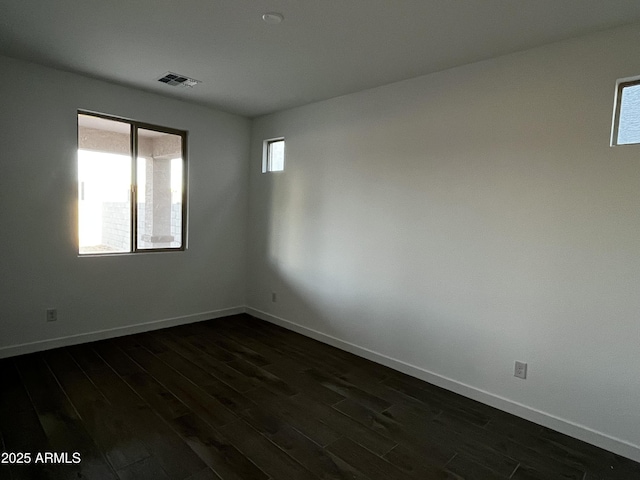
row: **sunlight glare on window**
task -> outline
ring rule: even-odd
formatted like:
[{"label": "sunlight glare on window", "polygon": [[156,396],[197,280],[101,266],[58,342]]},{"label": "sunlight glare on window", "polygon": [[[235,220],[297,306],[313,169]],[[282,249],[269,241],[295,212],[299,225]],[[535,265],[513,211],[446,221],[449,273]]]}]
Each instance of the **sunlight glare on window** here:
[{"label": "sunlight glare on window", "polygon": [[131,213],[130,192],[131,178],[130,155],[130,126],[124,123],[101,118],[79,115],[78,136],[78,223],[79,253],[84,254],[115,253],[128,252],[131,248]]},{"label": "sunlight glare on window", "polygon": [[78,176],[80,189],[79,196],[79,236],[81,253],[126,252],[130,250],[130,207],[129,198],[131,170],[129,157],[121,155],[83,150],[78,150]]}]

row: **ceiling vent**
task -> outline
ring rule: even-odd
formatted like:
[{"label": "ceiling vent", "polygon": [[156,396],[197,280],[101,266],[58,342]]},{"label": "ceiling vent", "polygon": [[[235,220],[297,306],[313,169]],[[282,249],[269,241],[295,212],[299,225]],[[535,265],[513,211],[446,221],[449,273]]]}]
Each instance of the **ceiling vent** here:
[{"label": "ceiling vent", "polygon": [[171,72],[167,72],[167,73],[160,77],[157,81],[173,86],[193,87],[201,82],[201,81],[182,75]]}]

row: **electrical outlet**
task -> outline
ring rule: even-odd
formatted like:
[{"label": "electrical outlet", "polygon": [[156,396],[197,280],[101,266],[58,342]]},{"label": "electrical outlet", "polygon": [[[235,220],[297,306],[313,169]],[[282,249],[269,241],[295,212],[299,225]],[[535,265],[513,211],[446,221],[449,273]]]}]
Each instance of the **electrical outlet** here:
[{"label": "electrical outlet", "polygon": [[274,292],[272,292],[271,295],[271,301],[274,303],[278,302],[277,301],[277,294]]},{"label": "electrical outlet", "polygon": [[526,379],[527,373],[527,363],[516,361],[515,364],[514,376],[522,379]]},{"label": "electrical outlet", "polygon": [[52,308],[46,310],[46,321],[49,322],[53,322],[57,321],[57,309],[53,308]]}]

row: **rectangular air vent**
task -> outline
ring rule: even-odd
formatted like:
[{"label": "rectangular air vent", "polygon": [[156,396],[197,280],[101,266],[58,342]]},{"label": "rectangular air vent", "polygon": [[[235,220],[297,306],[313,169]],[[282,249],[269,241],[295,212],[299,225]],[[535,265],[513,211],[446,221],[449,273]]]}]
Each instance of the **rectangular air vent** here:
[{"label": "rectangular air vent", "polygon": [[172,86],[176,86],[193,87],[201,82],[201,81],[182,75],[171,72],[166,73],[157,80]]}]

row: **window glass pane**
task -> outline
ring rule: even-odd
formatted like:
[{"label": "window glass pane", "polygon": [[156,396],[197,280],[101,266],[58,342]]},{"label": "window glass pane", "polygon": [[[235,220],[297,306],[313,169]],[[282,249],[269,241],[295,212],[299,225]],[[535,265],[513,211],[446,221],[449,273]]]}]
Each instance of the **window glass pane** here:
[{"label": "window glass pane", "polygon": [[183,171],[182,136],[141,128],[138,131],[137,186],[137,237],[138,249],[177,248],[182,247],[182,225]]},{"label": "window glass pane", "polygon": [[633,144],[640,143],[640,84],[628,86],[623,88],[620,103],[620,114],[618,126],[618,135],[617,144]]},{"label": "window glass pane", "polygon": [[284,140],[277,140],[269,143],[268,150],[268,158],[269,160],[268,171],[284,171]]},{"label": "window glass pane", "polygon": [[88,254],[131,251],[131,211],[130,196],[131,174],[130,145],[130,126],[124,123],[86,115],[78,115],[78,156],[79,226],[79,253]]}]

